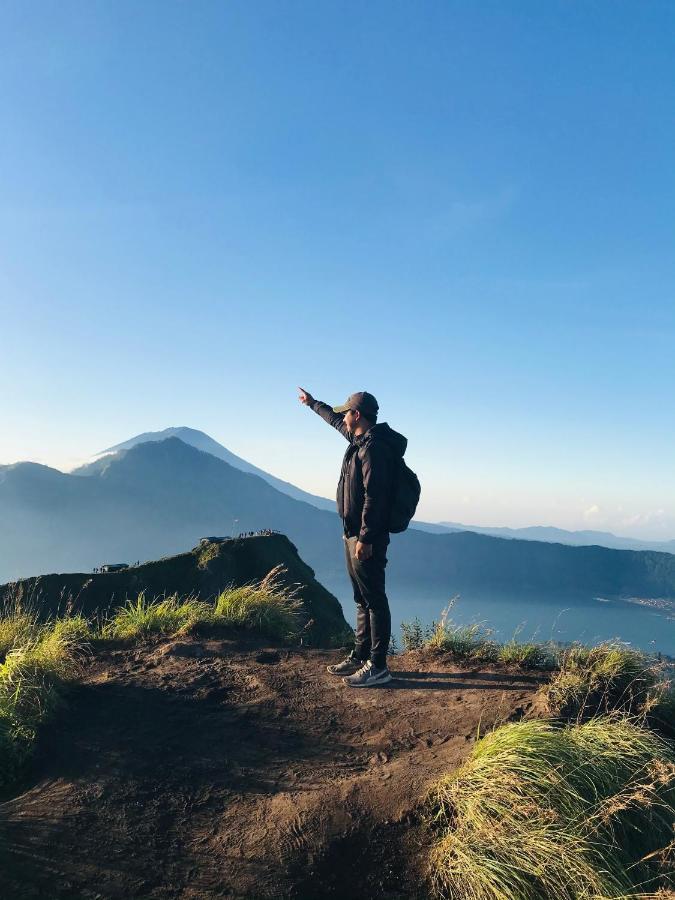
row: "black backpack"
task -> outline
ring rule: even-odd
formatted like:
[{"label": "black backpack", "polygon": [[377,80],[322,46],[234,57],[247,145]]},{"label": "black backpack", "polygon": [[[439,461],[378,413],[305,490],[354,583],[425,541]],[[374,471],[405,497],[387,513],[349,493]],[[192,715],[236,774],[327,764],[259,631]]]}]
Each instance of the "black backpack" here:
[{"label": "black backpack", "polygon": [[392,499],[388,531],[394,533],[399,533],[405,531],[414,515],[420,497],[421,489],[418,477],[406,464],[403,458],[398,456],[393,480]]}]

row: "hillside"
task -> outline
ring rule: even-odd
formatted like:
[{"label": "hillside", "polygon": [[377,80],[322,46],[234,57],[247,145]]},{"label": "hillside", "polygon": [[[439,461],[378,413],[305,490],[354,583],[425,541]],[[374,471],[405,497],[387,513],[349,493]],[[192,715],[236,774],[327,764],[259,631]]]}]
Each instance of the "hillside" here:
[{"label": "hillside", "polygon": [[16,602],[36,610],[44,617],[62,612],[66,606],[89,617],[105,613],[144,592],[149,599],[177,593],[209,601],[229,584],[240,585],[263,578],[270,570],[279,565],[284,566],[283,584],[300,586],[304,620],[308,624],[304,642],[327,646],[343,640],[352,631],[344,618],[339,602],[315,579],[313,570],[301,560],[295,547],[285,535],[273,534],[218,541],[198,546],[189,552],[128,568],[122,571],[103,574],[70,573],[38,576],[0,586],[0,604]]},{"label": "hillside", "polygon": [[414,815],[425,789],[443,773],[453,770],[468,754],[479,731],[531,712],[537,677],[426,661],[412,653],[391,661],[397,678],[388,690],[351,690],[324,671],[336,652],[189,638],[125,649],[100,650],[92,657],[59,722],[49,730],[28,780],[0,805],[0,831],[6,852],[0,872],[2,895],[16,900],[118,898],[238,898],[242,900],[312,900],[364,896],[419,900],[425,896],[420,874],[429,838]]}]

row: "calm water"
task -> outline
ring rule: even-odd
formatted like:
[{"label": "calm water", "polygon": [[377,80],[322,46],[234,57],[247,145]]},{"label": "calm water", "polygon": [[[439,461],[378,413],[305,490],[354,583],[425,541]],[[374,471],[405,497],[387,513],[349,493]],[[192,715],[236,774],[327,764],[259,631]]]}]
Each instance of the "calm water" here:
[{"label": "calm water", "polygon": [[[492,630],[492,638],[503,643],[517,634],[519,640],[534,639],[538,641],[556,640],[561,642],[578,641],[592,645],[604,640],[618,639],[640,649],[675,656],[675,620],[667,618],[667,612],[622,601],[610,601],[589,597],[542,597],[476,592],[463,593],[451,608],[450,617],[457,624],[483,623]],[[413,593],[390,584],[387,588],[392,614],[392,628],[400,647],[400,623],[418,617],[424,625],[438,619],[450,600],[449,594],[440,592]],[[344,584],[336,584],[331,589],[341,602],[348,623],[354,624],[354,604],[351,593]]]}]

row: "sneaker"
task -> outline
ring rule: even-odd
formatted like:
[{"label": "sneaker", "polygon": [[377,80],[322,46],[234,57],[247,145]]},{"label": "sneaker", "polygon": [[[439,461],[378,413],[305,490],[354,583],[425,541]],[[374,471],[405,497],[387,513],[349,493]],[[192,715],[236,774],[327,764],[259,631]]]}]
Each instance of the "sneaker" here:
[{"label": "sneaker", "polygon": [[387,683],[393,679],[388,668],[377,669],[369,659],[356,673],[348,677],[343,678],[344,683],[352,687],[365,687],[378,686]]},{"label": "sneaker", "polygon": [[358,671],[363,666],[363,662],[350,655],[340,663],[329,665],[327,666],[327,670],[330,674],[338,676],[345,676],[350,675]]}]

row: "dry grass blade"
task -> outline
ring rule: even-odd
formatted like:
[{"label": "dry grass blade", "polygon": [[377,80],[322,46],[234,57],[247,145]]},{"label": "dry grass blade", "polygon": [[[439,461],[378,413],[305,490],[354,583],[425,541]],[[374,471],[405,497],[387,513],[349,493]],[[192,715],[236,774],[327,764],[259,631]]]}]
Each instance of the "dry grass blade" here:
[{"label": "dry grass blade", "polygon": [[663,869],[664,853],[672,840],[675,811],[675,761],[668,745],[657,735],[622,717],[606,717],[564,727],[540,720],[506,725],[481,740],[464,766],[435,785],[428,804],[440,837],[431,855],[431,877],[437,896],[458,900],[568,900],[646,896],[671,887],[672,869]]}]

